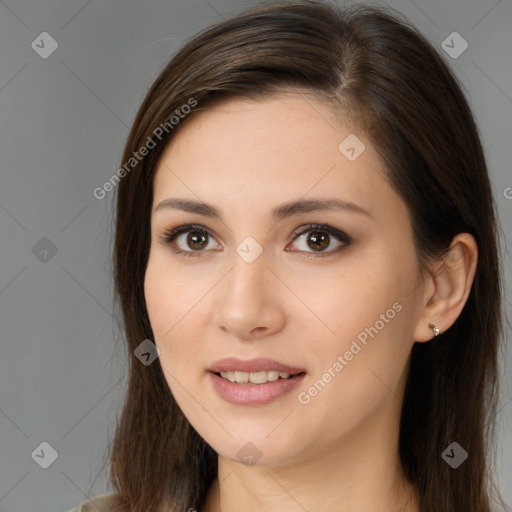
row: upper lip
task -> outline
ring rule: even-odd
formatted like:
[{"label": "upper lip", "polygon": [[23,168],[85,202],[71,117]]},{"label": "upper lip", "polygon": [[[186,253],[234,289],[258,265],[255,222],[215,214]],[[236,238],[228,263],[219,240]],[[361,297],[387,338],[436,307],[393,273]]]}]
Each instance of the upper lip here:
[{"label": "upper lip", "polygon": [[230,358],[224,358],[213,363],[209,369],[210,372],[215,373],[219,373],[222,371],[241,371],[250,373],[252,372],[269,371],[273,370],[281,372],[286,372],[292,374],[298,374],[306,371],[303,369],[297,368],[266,358],[257,358],[249,360],[242,360],[232,357]]}]

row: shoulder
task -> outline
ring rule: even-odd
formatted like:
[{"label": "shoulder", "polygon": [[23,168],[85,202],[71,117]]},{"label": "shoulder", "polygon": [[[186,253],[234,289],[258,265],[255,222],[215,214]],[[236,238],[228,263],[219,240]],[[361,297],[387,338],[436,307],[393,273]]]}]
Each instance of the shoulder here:
[{"label": "shoulder", "polygon": [[82,503],[79,507],[74,509],[68,512],[112,512],[114,504],[114,494],[109,494],[96,497]]}]

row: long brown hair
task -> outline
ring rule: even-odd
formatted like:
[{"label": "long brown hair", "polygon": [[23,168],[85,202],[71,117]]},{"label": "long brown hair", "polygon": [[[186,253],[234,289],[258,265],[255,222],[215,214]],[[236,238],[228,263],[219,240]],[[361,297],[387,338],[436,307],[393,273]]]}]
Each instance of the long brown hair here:
[{"label": "long brown hair", "polygon": [[[430,343],[415,343],[402,409],[400,436],[400,457],[405,473],[419,493],[421,512],[489,512],[493,482],[491,468],[498,388],[498,355],[502,330],[501,315],[502,276],[500,270],[495,208],[479,133],[460,84],[433,46],[397,11],[358,4],[343,8],[321,1],[271,1],[208,28],[189,40],[166,66],[148,92],[138,112],[127,140],[122,162],[124,166],[151,139],[157,144],[143,157],[132,162],[117,185],[117,205],[113,261],[116,298],[122,317],[129,358],[129,379],[125,402],[109,452],[111,480],[116,490],[117,506],[132,512],[199,509],[217,472],[217,454],[195,431],[176,404],[166,382],[159,360],[145,366],[133,353],[142,340],[153,338],[145,303],[143,285],[150,246],[150,214],[153,197],[152,182],[160,154],[177,131],[195,115],[218,100],[231,97],[266,98],[287,87],[311,92],[360,126],[385,163],[388,179],[410,209],[417,254],[424,270],[431,259],[441,257],[455,235],[464,231],[476,237],[479,259],[473,286],[465,307],[453,326]],[[440,455],[454,440],[469,452],[469,459],[453,470]],[[169,121],[184,104],[197,107],[182,110],[177,123]]]}]

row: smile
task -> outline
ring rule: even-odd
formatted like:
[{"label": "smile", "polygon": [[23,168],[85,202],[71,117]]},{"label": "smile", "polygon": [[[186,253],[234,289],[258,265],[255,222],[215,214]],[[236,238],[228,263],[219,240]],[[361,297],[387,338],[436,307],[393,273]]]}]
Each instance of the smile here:
[{"label": "smile", "polygon": [[280,372],[276,370],[272,370],[268,371],[251,372],[239,371],[221,371],[219,376],[233,383],[244,384],[262,384],[279,380],[280,379],[286,379],[290,378],[291,374],[287,372]]},{"label": "smile", "polygon": [[[237,405],[253,406],[267,404],[272,402],[280,397],[284,397],[300,384],[306,376],[306,372],[301,372],[297,374],[291,374],[284,372],[265,371],[257,372],[224,372],[220,372],[226,375],[225,377],[217,373],[209,373],[215,392],[225,401]],[[248,382],[252,375],[256,376],[252,378],[262,382]],[[233,374],[234,381],[228,380],[227,374]],[[244,381],[247,377],[247,382],[236,382],[237,377]],[[277,374],[277,380],[270,380],[268,377],[275,378]],[[286,377],[281,377],[281,373],[288,376]]]}]

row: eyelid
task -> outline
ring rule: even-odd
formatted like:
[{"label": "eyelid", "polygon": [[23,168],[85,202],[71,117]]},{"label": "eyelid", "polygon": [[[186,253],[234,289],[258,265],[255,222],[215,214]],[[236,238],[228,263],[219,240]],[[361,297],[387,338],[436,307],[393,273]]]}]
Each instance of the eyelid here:
[{"label": "eyelid", "polygon": [[341,242],[343,242],[347,244],[352,242],[352,238],[344,232],[327,224],[310,223],[302,226],[293,231],[291,235],[289,240],[293,241],[302,235],[311,231],[318,231],[325,232],[332,236],[336,238]]},{"label": "eyelid", "polygon": [[[213,238],[217,236],[215,232],[201,225],[197,224],[187,224],[185,225],[180,225],[174,228],[168,229],[164,229],[162,233],[157,237],[159,244],[164,245],[168,245],[172,243],[175,239],[175,238],[181,234],[193,231],[204,233]],[[202,252],[200,251],[188,251],[191,252]]]},{"label": "eyelid", "polygon": [[[344,232],[327,224],[310,223],[301,226],[293,231],[287,242],[292,242],[298,239],[302,235],[315,230],[326,233],[333,237],[341,243],[339,247],[333,250],[316,252],[314,251],[295,251],[307,255],[304,257],[319,257],[328,256],[337,252],[346,246],[350,245],[354,240]],[[178,235],[192,231],[202,232],[215,239],[216,233],[203,225],[193,224],[187,224],[178,226],[174,228],[165,230],[158,236],[158,243],[164,246],[168,245],[172,245]],[[207,253],[208,251],[185,251],[173,246],[172,251],[178,254],[182,254],[186,256],[201,256],[203,252]],[[294,251],[290,251],[285,248],[286,252],[296,252]]]}]

